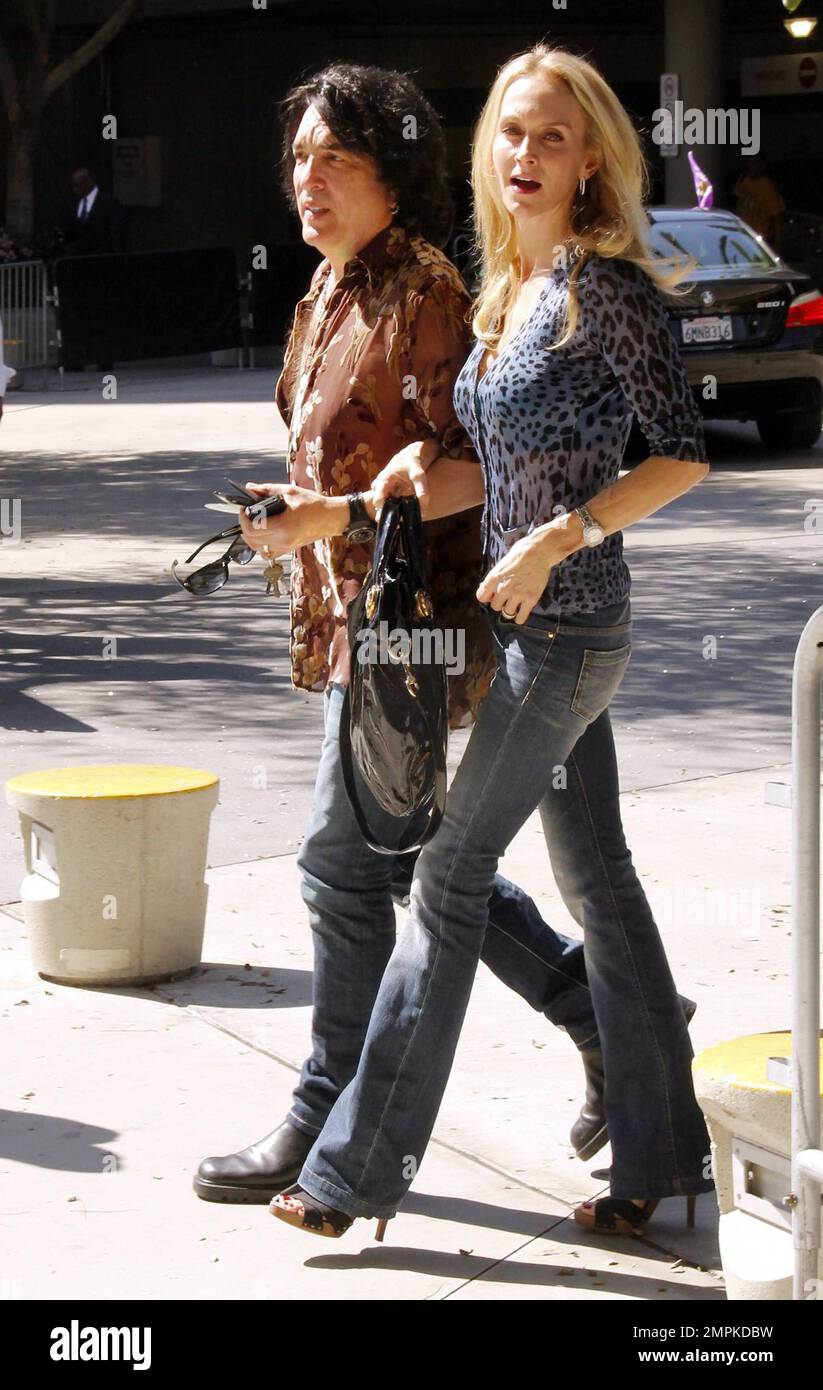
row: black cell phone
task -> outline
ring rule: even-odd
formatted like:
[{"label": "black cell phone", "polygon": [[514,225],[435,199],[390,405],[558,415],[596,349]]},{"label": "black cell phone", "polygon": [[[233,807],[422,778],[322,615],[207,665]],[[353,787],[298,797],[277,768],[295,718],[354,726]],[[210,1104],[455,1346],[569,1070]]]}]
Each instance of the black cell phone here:
[{"label": "black cell phone", "polygon": [[232,479],[227,476],[225,480],[237,494],[244,497],[253,499],[253,495],[247,491],[247,489]]},{"label": "black cell phone", "polygon": [[231,500],[241,501],[243,499],[249,499],[246,508],[248,514],[250,506],[258,509],[262,507],[266,516],[279,514],[286,509],[286,503],[282,496],[278,494],[273,497],[265,498],[256,498],[240,485],[233,480],[227,477],[226,480],[238,495]]},{"label": "black cell phone", "polygon": [[251,504],[252,500],[249,494],[243,495],[237,493],[232,489],[228,488],[224,490],[214,490],[213,495],[220,501],[229,505],[244,508]]},{"label": "black cell phone", "polygon": [[286,510],[287,505],[281,493],[267,498],[254,500],[251,506],[245,508],[247,515],[259,514],[259,510],[262,509],[266,516],[270,516],[279,514]]},{"label": "black cell phone", "polygon": [[229,486],[221,490],[215,490],[214,495],[224,502],[232,505],[247,506],[253,503],[257,499],[241,485],[227,477],[226,482]]},{"label": "black cell phone", "polygon": [[213,494],[226,504],[243,508],[248,512],[249,508],[262,508],[267,516],[279,514],[286,508],[286,503],[280,494],[269,498],[257,498],[232,479],[227,478],[228,489],[218,491]]}]

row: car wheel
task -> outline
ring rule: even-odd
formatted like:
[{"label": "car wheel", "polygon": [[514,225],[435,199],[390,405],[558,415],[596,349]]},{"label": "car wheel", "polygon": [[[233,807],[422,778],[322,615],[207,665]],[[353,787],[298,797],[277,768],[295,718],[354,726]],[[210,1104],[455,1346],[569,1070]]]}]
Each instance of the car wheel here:
[{"label": "car wheel", "polygon": [[785,413],[759,418],[756,423],[762,442],[768,448],[778,450],[805,448],[812,448],[817,442],[823,429],[823,416],[819,411]]}]

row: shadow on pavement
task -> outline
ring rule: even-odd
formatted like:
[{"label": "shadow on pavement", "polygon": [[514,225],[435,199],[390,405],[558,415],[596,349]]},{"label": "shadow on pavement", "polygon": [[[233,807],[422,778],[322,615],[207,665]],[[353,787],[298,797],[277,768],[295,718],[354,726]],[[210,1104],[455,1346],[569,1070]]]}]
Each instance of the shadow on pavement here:
[{"label": "shadow on pavement", "polygon": [[[0,1156],[6,1159],[64,1172],[91,1173],[105,1173],[104,1159],[114,1157],[98,1146],[118,1138],[117,1131],[58,1116],[29,1111],[0,1110]],[[12,1199],[11,1188],[6,1188],[6,1200]],[[117,1166],[123,1166],[118,1157]]]}]

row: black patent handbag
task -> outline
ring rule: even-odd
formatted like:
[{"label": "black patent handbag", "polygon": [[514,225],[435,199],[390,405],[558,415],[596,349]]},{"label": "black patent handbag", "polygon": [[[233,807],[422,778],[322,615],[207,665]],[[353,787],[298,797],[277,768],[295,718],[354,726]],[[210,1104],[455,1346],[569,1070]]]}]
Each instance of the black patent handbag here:
[{"label": "black patent handbag", "polygon": [[[442,819],[446,795],[446,756],[448,735],[447,676],[437,638],[428,583],[423,527],[417,497],[388,498],[383,508],[376,535],[372,567],[347,615],[352,670],[341,713],[340,740],[342,771],[347,795],[364,838],[375,851],[388,854],[411,853],[433,837]],[[407,832],[399,835],[398,845],[385,845],[371,830],[355,782],[355,766],[380,809],[399,820],[415,818]],[[424,813],[428,813],[421,832],[415,833]]]}]

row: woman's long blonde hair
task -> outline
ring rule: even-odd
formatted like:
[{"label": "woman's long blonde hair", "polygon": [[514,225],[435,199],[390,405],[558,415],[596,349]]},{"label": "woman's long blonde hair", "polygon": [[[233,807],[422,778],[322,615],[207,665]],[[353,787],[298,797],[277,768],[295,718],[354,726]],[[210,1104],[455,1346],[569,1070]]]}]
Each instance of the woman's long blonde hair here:
[{"label": "woman's long blonde hair", "polygon": [[599,159],[597,171],[588,179],[585,194],[575,196],[571,220],[574,239],[584,250],[570,271],[566,316],[554,349],[566,344],[574,333],[579,314],[578,280],[589,255],[595,251],[604,257],[621,257],[643,268],[660,288],[671,291],[695,262],[660,258],[651,253],[648,241],[649,222],[644,206],[650,182],[640,140],[628,115],[612,89],[592,64],[568,51],[541,43],[509,60],[498,73],[475,128],[472,151],[475,239],[481,274],[480,288],[473,310],[472,327],[476,336],[494,350],[523,275],[514,218],[504,205],[491,157],[504,95],[514,79],[541,76],[563,81],[577,100],[586,118],[585,143],[594,147]]}]

